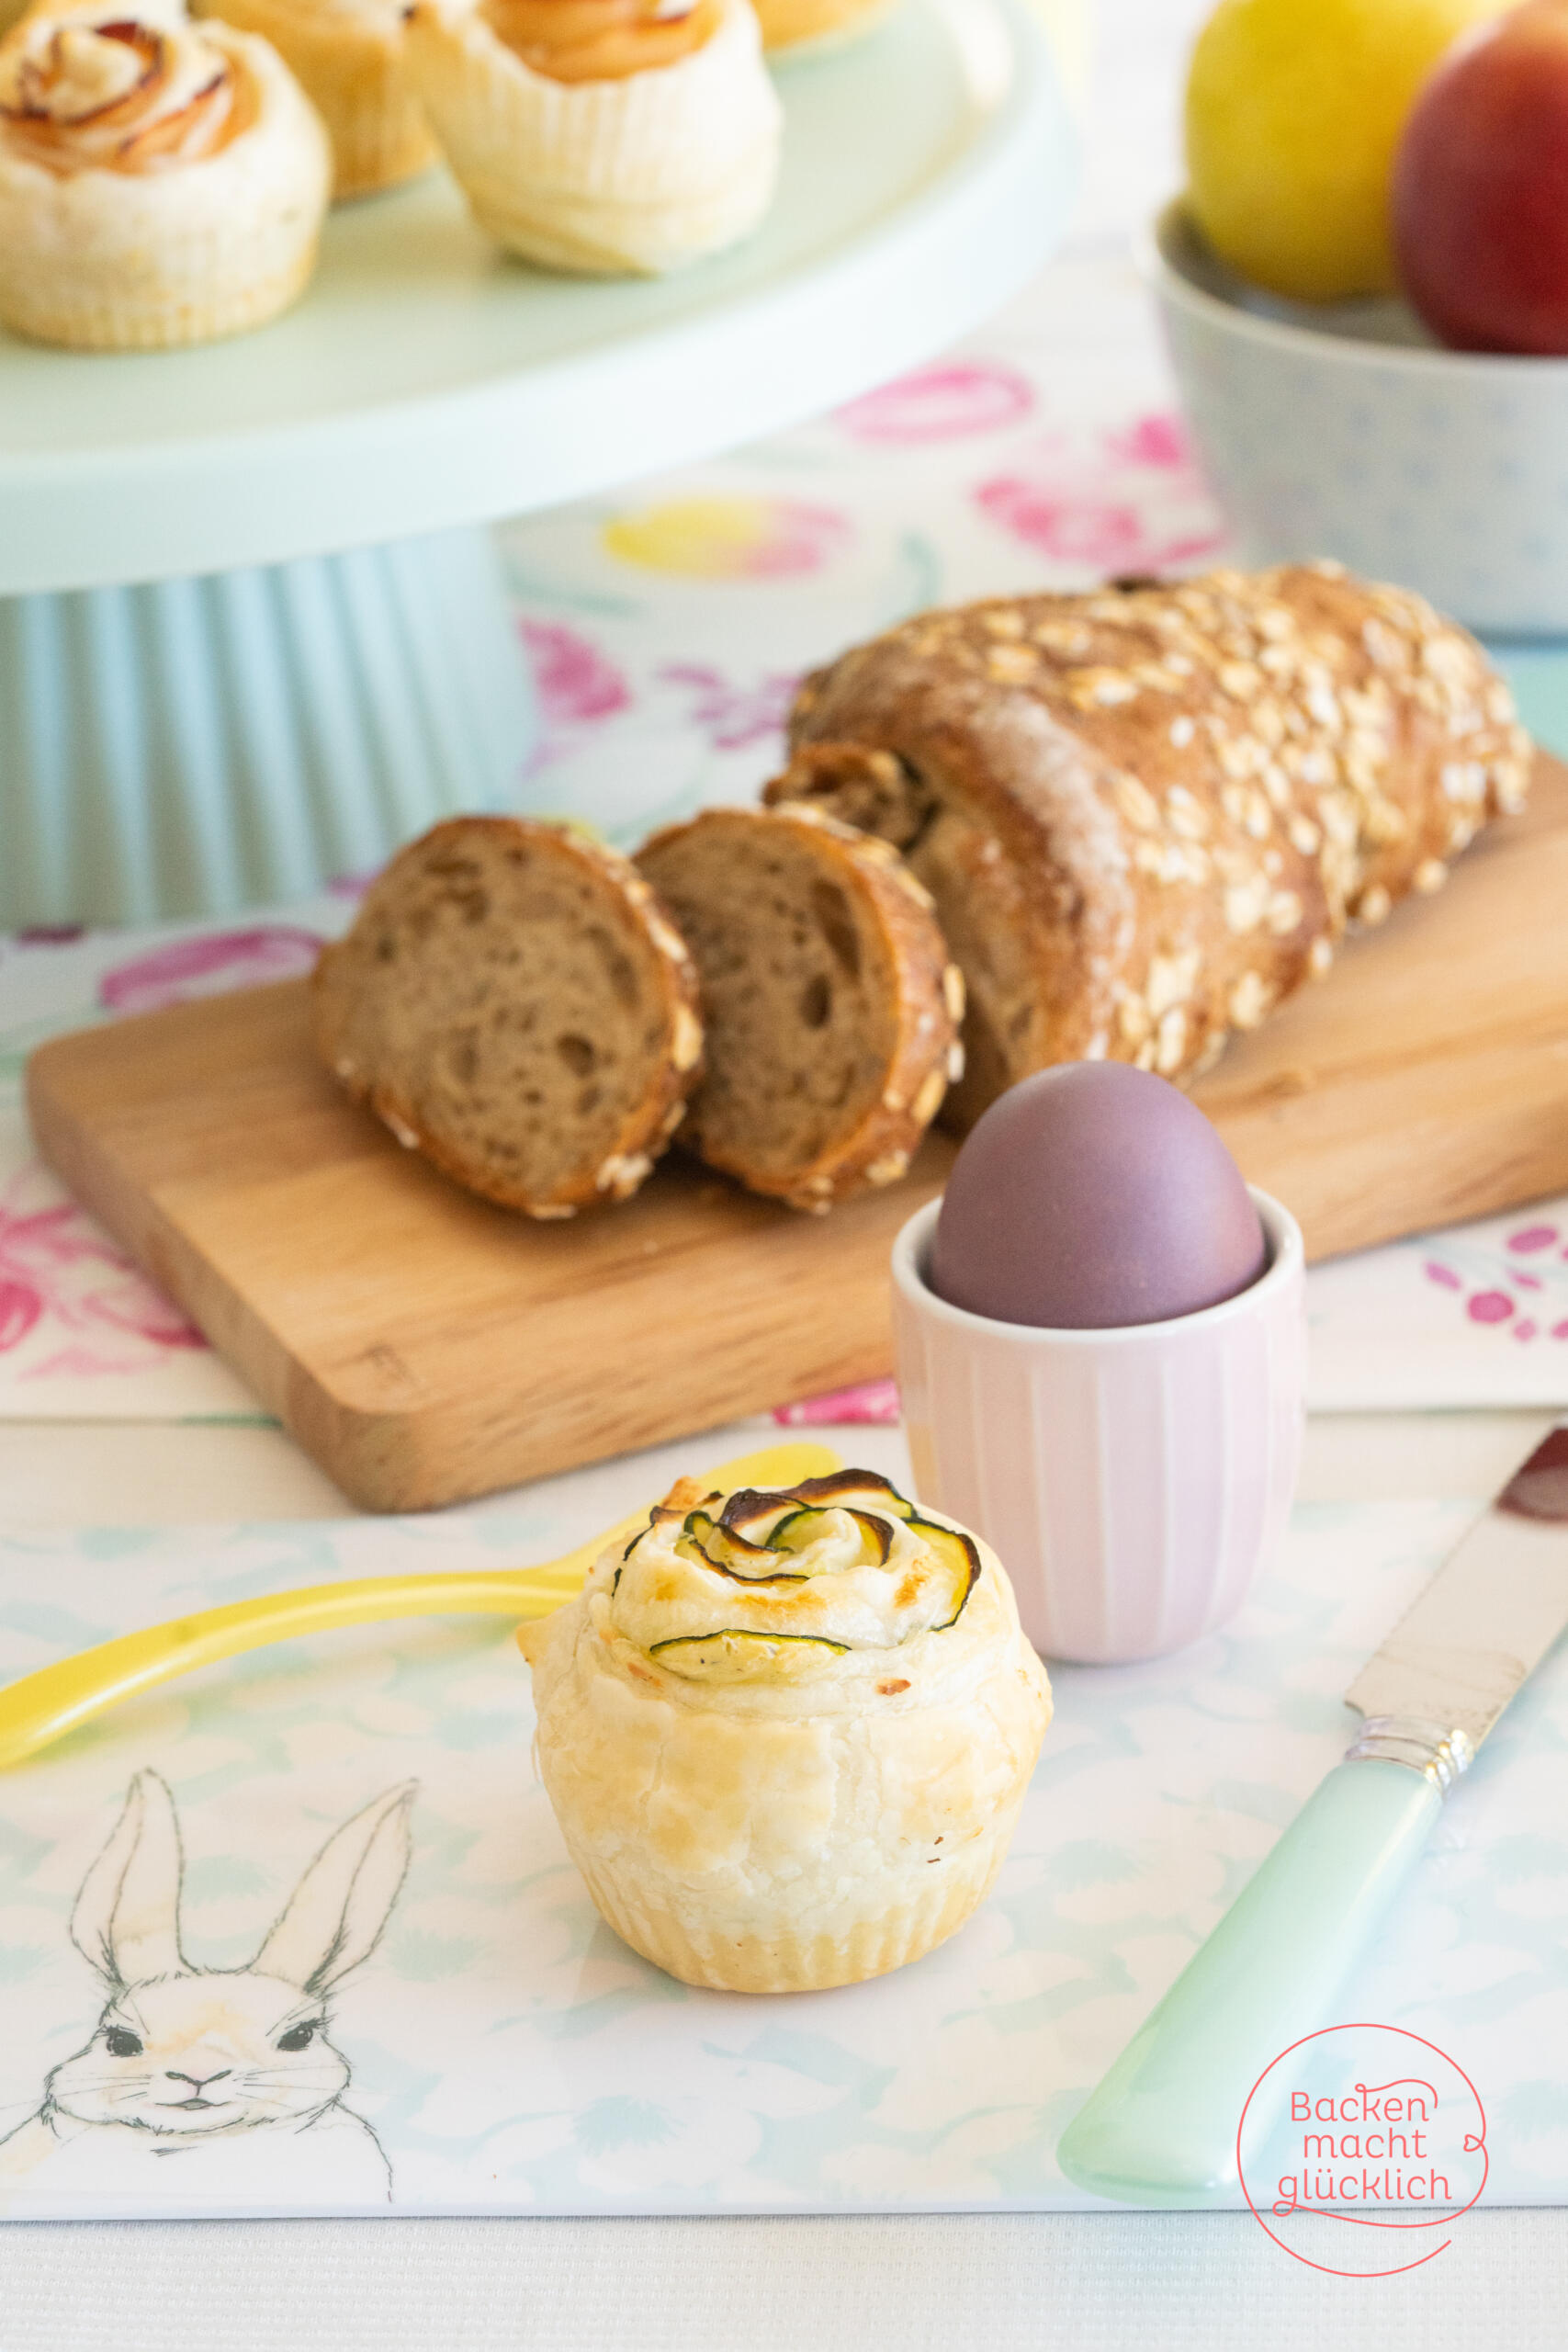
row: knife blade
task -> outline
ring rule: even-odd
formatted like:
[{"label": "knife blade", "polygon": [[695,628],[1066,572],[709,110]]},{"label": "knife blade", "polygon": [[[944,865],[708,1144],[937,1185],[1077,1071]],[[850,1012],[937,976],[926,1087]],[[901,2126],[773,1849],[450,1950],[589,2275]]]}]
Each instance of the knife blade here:
[{"label": "knife blade", "polygon": [[1516,1471],[1351,1683],[1347,1702],[1364,1717],[1360,1733],[1067,2127],[1057,2152],[1062,2169],[1078,2185],[1116,2201],[1179,2207],[1230,2202],[1239,2191],[1236,2135],[1249,2089],[1278,2055],[1325,2020],[1336,1997],[1419,1859],[1446,1795],[1520,1687],[1568,1627],[1568,1422],[1554,1428]]},{"label": "knife blade", "polygon": [[1435,1731],[1459,1770],[1464,1769],[1509,1702],[1568,1624],[1568,1425],[1560,1424],[1537,1446],[1456,1548],[1349,1687],[1346,1699],[1366,1720],[1352,1756],[1420,1752]]}]

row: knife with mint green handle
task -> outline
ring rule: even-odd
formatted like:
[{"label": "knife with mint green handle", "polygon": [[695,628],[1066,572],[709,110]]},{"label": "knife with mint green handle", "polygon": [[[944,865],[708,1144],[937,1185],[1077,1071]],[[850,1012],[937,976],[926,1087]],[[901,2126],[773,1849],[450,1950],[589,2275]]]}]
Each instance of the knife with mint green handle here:
[{"label": "knife with mint green handle", "polygon": [[1568,1626],[1568,1423],[1545,1438],[1439,1570],[1346,1693],[1364,1726],[1344,1762],[1332,1770],[1065,2132],[1057,2154],[1062,2169],[1077,2185],[1107,2199],[1140,2205],[1194,2207],[1227,2202],[1239,2194],[1237,2140],[1243,2109],[1257,2080],[1289,2046],[1323,2025],[1422,1852],[1445,1797],[1517,1690]]}]

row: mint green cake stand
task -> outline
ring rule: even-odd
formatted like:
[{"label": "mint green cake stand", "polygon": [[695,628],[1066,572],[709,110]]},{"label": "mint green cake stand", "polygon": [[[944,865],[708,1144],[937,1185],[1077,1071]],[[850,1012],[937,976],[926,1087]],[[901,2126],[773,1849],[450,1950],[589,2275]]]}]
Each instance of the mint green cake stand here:
[{"label": "mint green cake stand", "polygon": [[533,735],[528,680],[485,525],[705,456],[849,399],[964,333],[1010,296],[1046,255],[1065,220],[1076,175],[1075,140],[1041,23],[1023,0],[910,0],[886,27],[862,43],[780,69],[786,128],[781,197],[761,231],[737,252],[660,283],[564,281],[511,264],[478,233],[445,173],[333,215],[317,277],[298,310],[260,334],[187,353],[128,357],[64,355],[0,335],[0,928],[72,921],[131,922],[284,898],[366,868],[443,813],[517,805]]}]

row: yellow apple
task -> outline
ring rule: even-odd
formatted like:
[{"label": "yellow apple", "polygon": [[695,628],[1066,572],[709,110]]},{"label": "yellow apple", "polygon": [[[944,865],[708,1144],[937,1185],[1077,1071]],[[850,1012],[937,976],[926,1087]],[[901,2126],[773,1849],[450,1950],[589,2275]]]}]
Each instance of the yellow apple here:
[{"label": "yellow apple", "polygon": [[1470,28],[1504,13],[1512,0],[1221,0],[1196,43],[1187,91],[1186,133],[1190,206],[1198,223],[1219,255],[1258,286],[1300,300],[1320,302],[1393,290],[1396,283],[1389,216],[1389,187],[1394,152],[1419,87],[1454,40]]}]

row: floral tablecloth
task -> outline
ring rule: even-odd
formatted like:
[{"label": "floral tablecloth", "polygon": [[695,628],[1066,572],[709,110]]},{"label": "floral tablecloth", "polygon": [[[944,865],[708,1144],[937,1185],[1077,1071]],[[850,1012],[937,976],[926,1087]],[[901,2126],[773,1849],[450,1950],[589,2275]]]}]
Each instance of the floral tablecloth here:
[{"label": "floral tablecloth", "polygon": [[[819,422],[638,491],[509,526],[502,540],[518,622],[537,675],[543,736],[519,789],[528,809],[586,815],[622,844],[709,801],[750,798],[778,760],[783,721],[798,676],[810,666],[920,605],[1019,587],[1081,585],[1106,573],[1193,565],[1224,553],[1223,525],[1192,461],[1144,293],[1131,261],[1089,252],[1057,264],[979,339]],[[255,1400],[42,1168],[32,1152],[19,1098],[25,1055],[49,1034],[308,969],[319,942],[344,925],[361,877],[303,905],[132,934],[44,932],[0,941],[0,1417],[46,1419],[254,1416]],[[1515,1216],[1339,1261],[1312,1273],[1313,1402],[1321,1409],[1568,1402],[1568,1198]],[[791,1418],[894,1417],[886,1385]]]}]

